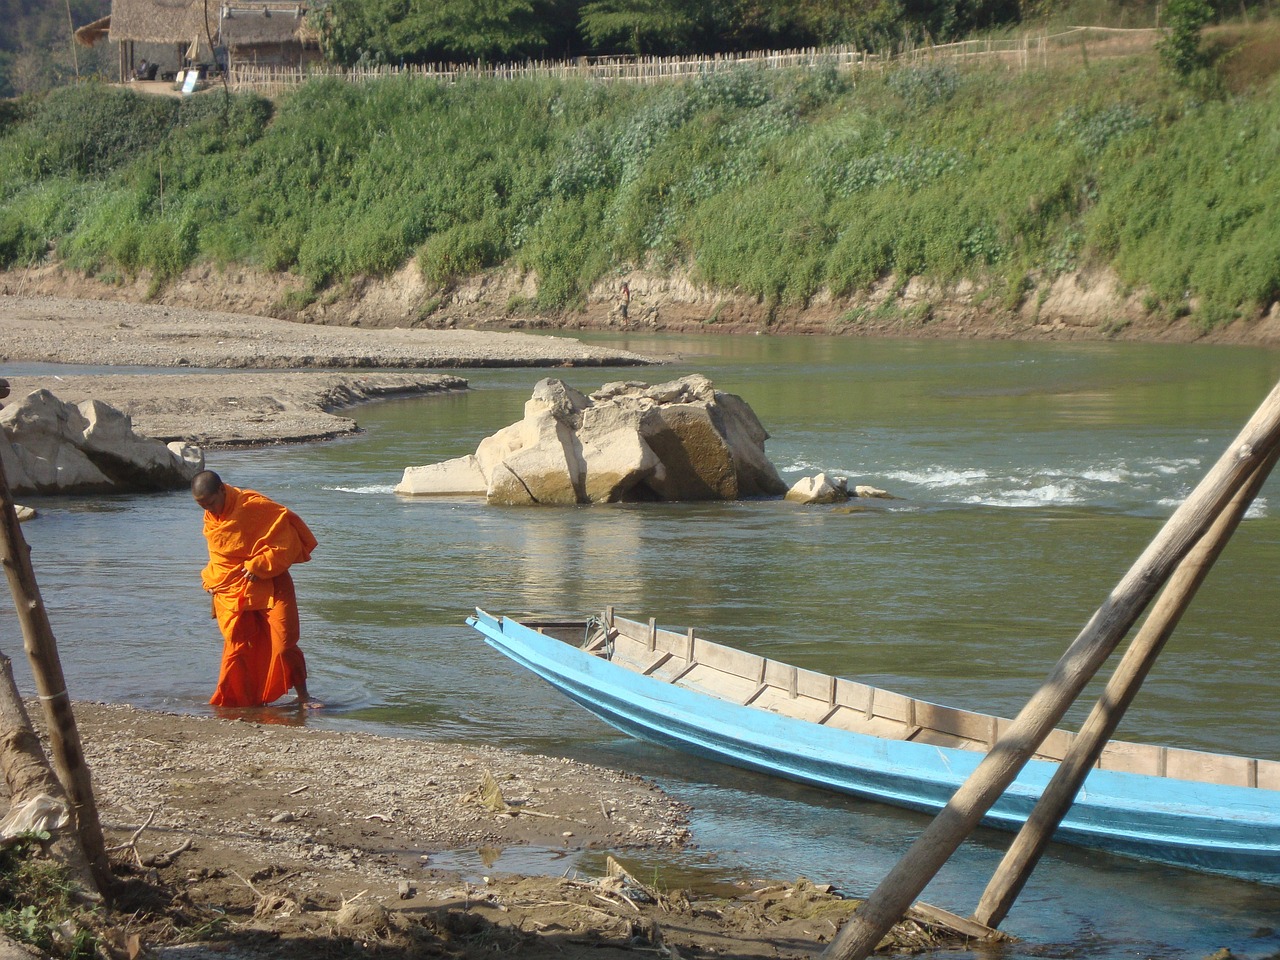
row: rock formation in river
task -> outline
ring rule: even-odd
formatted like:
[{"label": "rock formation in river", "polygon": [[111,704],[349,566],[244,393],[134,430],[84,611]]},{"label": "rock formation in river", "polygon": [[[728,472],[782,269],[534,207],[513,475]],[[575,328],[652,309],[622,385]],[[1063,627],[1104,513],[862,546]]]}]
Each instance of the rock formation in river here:
[{"label": "rock formation in river", "polygon": [[783,494],[787,488],[763,450],[768,434],[742,398],[716,390],[706,377],[694,375],[654,386],[632,381],[610,383],[588,396],[555,379],[540,380],[526,404],[524,419],[481,441],[475,454],[437,464],[406,469],[396,492],[409,495],[482,494],[496,504],[569,504],[632,501],[728,500]]},{"label": "rock formation in river", "polygon": [[0,410],[0,456],[12,493],[41,494],[109,492],[174,489],[184,486],[205,466],[201,449],[179,442],[168,444],[135,434],[129,416],[100,401],[88,400],[75,405],[65,403],[47,390],[38,390]]},{"label": "rock formation in river", "polygon": [[784,497],[789,501],[804,504],[829,504],[847,501],[850,497],[847,477],[829,476],[825,473],[820,473],[815,476],[802,478],[792,485]]},{"label": "rock formation in river", "polygon": [[807,505],[842,503],[853,497],[864,498],[898,499],[886,491],[869,485],[858,485],[851,491],[847,477],[829,475],[825,473],[820,473],[812,477],[804,477],[794,483],[785,495],[785,499],[791,502]]}]

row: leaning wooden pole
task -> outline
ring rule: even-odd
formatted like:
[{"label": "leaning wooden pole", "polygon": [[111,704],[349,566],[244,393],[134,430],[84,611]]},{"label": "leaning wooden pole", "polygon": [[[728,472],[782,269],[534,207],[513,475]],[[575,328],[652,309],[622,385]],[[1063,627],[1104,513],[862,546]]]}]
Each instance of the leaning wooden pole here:
[{"label": "leaning wooden pole", "polygon": [[91,783],[54,638],[30,562],[30,550],[20,531],[15,506],[3,467],[0,461],[0,562],[5,568],[24,638],[24,647],[30,661],[40,703],[46,718],[55,768],[70,800],[82,846],[100,890],[110,889],[112,875]]},{"label": "leaning wooden pole", "polygon": [[1046,789],[993,874],[974,913],[974,920],[994,928],[1004,920],[1029,878],[1051,838],[1124,715],[1175,628],[1273,468],[1280,451],[1275,451],[1258,468],[1176,570],[1145,622],[1125,652],[1111,678]]},{"label": "leaning wooden pole", "polygon": [[1177,510],[1087,624],[984,759],[866,901],[852,915],[823,954],[825,960],[865,960],[1014,779],[1128,631],[1173,571],[1257,468],[1280,443],[1280,387],[1279,383],[1204,479]]}]

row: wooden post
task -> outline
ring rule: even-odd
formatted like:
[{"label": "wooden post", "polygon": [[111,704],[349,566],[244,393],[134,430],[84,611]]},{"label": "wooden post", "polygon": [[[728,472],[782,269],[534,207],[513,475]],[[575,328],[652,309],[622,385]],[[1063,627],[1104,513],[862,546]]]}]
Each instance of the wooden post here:
[{"label": "wooden post", "polygon": [[1006,789],[1130,628],[1164,582],[1257,468],[1280,443],[1280,387],[1279,383],[1204,479],[1177,510],[1102,604],[993,748],[865,902],[850,917],[823,955],[826,960],[864,960]]},{"label": "wooden post", "polygon": [[992,876],[974,914],[975,921],[996,928],[1007,915],[1055,831],[1119,723],[1194,596],[1275,465],[1278,453],[1274,452],[1259,467],[1177,569],[1144,624],[1124,654],[1116,670],[1041,797]]},{"label": "wooden post", "polygon": [[3,467],[0,461],[0,558],[9,582],[41,704],[46,717],[55,768],[70,800],[84,853],[88,860],[99,890],[108,890],[113,878],[91,785],[90,771],[84,761],[82,748],[53,635],[29,558],[30,549],[20,532],[15,507]]}]

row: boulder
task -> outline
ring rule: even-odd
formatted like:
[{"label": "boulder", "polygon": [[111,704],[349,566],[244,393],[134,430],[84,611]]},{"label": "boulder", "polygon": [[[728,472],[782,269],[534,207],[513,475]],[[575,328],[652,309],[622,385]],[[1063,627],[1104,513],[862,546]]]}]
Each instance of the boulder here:
[{"label": "boulder", "polygon": [[0,458],[13,493],[51,494],[173,489],[183,487],[205,466],[200,448],[179,442],[169,444],[134,434],[129,416],[101,401],[89,400],[76,405],[64,403],[47,390],[38,390],[0,410]]},{"label": "boulder", "polygon": [[708,378],[694,375],[652,386],[635,381],[608,383],[589,397],[554,378],[539,381],[525,405],[524,418],[481,441],[474,456],[406,470],[396,492],[411,495],[483,492],[492,504],[568,504],[652,500],[720,500],[780,495],[787,489],[763,450],[768,434],[742,398],[715,390]]},{"label": "boulder", "polygon": [[488,482],[475,456],[469,455],[436,464],[407,468],[397,491],[412,495],[423,494],[456,494],[483,495],[487,492]]},{"label": "boulder", "polygon": [[815,476],[802,478],[789,489],[785,497],[789,501],[805,504],[829,504],[847,501],[850,496],[846,477],[830,477],[825,473],[820,473]]},{"label": "boulder", "polygon": [[867,485],[856,485],[854,492],[854,497],[863,498],[898,499],[898,498],[882,489]]}]

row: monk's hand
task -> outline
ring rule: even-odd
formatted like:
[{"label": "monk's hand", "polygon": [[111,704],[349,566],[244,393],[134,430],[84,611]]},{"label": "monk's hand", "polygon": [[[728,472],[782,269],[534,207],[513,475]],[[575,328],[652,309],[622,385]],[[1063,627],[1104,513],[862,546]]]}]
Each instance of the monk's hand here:
[{"label": "monk's hand", "polygon": [[242,579],[250,583],[256,582],[258,578],[246,568],[242,570]]}]

